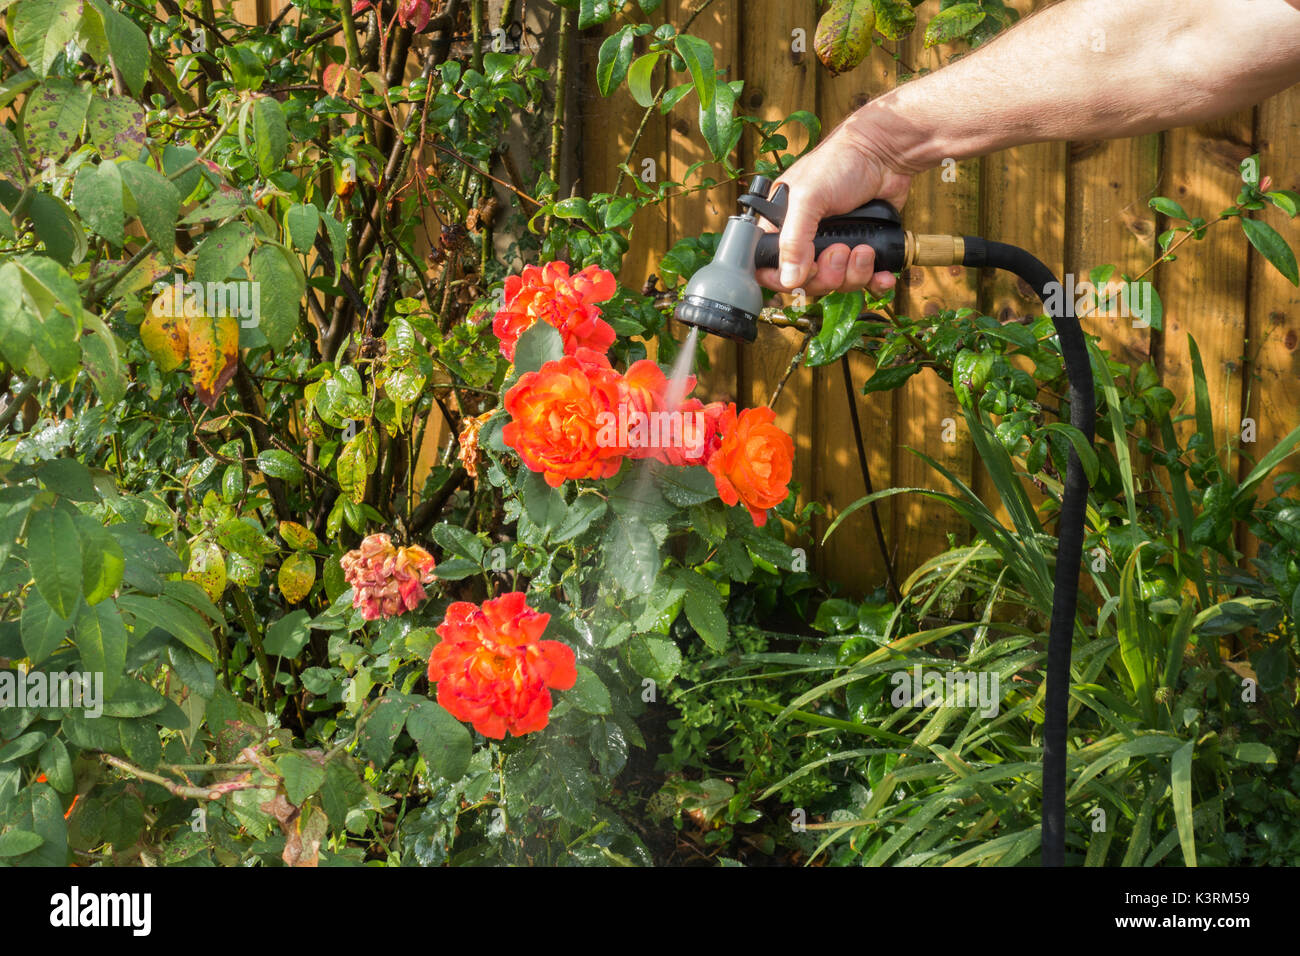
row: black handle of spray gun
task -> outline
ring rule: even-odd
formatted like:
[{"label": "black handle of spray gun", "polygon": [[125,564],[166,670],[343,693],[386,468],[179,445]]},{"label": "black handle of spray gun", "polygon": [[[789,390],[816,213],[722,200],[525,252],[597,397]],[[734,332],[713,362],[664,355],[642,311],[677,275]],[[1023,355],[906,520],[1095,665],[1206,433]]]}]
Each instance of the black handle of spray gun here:
[{"label": "black handle of spray gun", "polygon": [[[904,268],[904,230],[897,224],[866,222],[846,222],[828,219],[821,222],[813,241],[816,259],[826,249],[838,243],[846,244],[850,250],[862,245],[871,246],[876,252],[874,271],[896,272]],[[776,268],[779,260],[778,234],[770,233],[759,238],[755,253],[755,268]]]},{"label": "black handle of spray gun", "polygon": [[[838,243],[846,244],[850,249],[863,245],[871,246],[876,252],[875,271],[900,271],[905,265],[905,236],[898,211],[888,201],[876,199],[849,213],[827,218],[820,222],[813,241],[816,258],[827,248]],[[783,226],[788,207],[788,185],[779,183],[769,199],[760,194],[768,189],[766,180],[757,176],[750,192],[742,196],[739,202],[779,227]],[[779,260],[779,240],[777,232],[761,236],[756,247],[754,264],[756,268],[775,268]]]}]

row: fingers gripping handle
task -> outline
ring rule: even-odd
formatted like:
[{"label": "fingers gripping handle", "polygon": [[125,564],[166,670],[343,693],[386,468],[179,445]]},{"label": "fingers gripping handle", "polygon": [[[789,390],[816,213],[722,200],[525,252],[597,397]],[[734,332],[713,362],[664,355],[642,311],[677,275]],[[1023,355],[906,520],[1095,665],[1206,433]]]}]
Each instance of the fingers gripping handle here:
[{"label": "fingers gripping handle", "polygon": [[[813,242],[816,257],[831,246],[841,242],[851,249],[863,245],[871,246],[876,253],[875,271],[898,271],[906,265],[907,243],[905,233],[899,225],[888,223],[844,223],[833,220],[822,220]],[[759,239],[755,253],[755,268],[776,268],[779,263],[779,239],[776,233],[767,233]]]},{"label": "fingers gripping handle", "polygon": [[[900,213],[886,200],[876,199],[846,214],[830,217],[819,222],[813,241],[815,259],[831,246],[842,243],[852,249],[865,245],[875,250],[875,271],[896,272],[911,266],[937,266],[962,264],[964,255],[964,240],[960,237],[945,235],[918,235],[902,229]],[[783,226],[788,212],[789,194],[788,186],[782,182],[773,189],[766,177],[756,176],[751,182],[748,191],[739,198],[740,205],[746,209],[745,218],[753,219],[760,216],[779,228]],[[779,267],[780,252],[778,233],[765,233],[758,239],[754,256],[755,269]]]}]

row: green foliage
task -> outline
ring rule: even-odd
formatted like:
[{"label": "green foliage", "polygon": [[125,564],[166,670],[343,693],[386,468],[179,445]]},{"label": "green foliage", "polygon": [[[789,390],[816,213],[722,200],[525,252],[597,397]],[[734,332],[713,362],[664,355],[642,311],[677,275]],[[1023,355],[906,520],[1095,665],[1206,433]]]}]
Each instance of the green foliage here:
[{"label": "green foliage", "polygon": [[[1203,363],[1192,339],[1193,413],[1175,416],[1175,401],[1150,363],[1131,369],[1090,343],[1099,410],[1098,443],[1089,450],[1075,430],[1046,418],[1043,397],[1064,395],[1067,385],[1048,319],[1012,326],[961,309],[920,323],[900,316],[867,343],[880,369],[864,390],[896,369],[932,367],[951,380],[972,440],[1010,524],[939,462],[920,456],[959,490],[955,496],[924,489],[886,489],[844,508],[826,534],[870,501],[912,492],[952,508],[972,528],[971,540],[929,560],[902,587],[906,599],[870,640],[895,652],[870,651],[808,692],[787,694],[778,720],[809,720],[808,705],[838,706],[883,670],[922,664],[942,671],[997,671],[1004,691],[999,716],[988,722],[941,701],[919,713],[885,708],[886,690],[874,688],[860,723],[882,730],[906,725],[910,745],[893,748],[890,776],[861,784],[875,796],[826,809],[828,834],[818,850],[838,862],[919,864],[1018,863],[1036,851],[1042,718],[1041,642],[1050,612],[1054,540],[1043,532],[1058,507],[1067,450],[1080,452],[1091,483],[1084,566],[1099,604],[1081,601],[1073,663],[1066,850],[1087,865],[1219,864],[1290,859],[1295,841],[1276,815],[1296,800],[1294,785],[1300,569],[1294,565],[1294,473],[1275,475],[1300,444],[1300,428],[1262,455],[1239,486],[1226,463],[1248,452],[1239,435],[1226,440],[1214,419]],[[1174,234],[1200,240],[1209,224],[1160,196],[1152,208],[1187,223],[1160,240],[1171,250]],[[1262,205],[1257,168],[1247,162],[1240,202],[1218,222]],[[1244,530],[1257,537],[1260,551],[1252,559],[1237,549]],[[852,623],[852,605],[830,611],[828,619]],[[1289,278],[1285,254],[1260,249]],[[1046,498],[1036,508],[1024,485],[1027,477]],[[1100,288],[1116,271],[1105,266],[1089,277]],[[1260,774],[1278,796],[1261,799]],[[1137,318],[1157,327],[1158,309]],[[822,772],[815,760],[793,774]],[[922,626],[937,614],[950,626]],[[1259,494],[1272,477],[1273,496]]]},{"label": "green foliage", "polygon": [[[541,150],[522,171],[501,144],[509,124],[550,102],[549,73],[518,52],[436,53],[432,35],[384,39],[388,76],[421,57],[422,76],[390,86],[375,49],[349,51],[335,3],[306,7],[274,32],[91,0],[14,0],[5,9],[11,45],[0,86],[0,338],[0,702],[0,862],[7,864],[322,865],[641,865],[687,855],[849,863],[1021,862],[1035,850],[1042,619],[1050,602],[1051,520],[1066,455],[1081,437],[1058,421],[1064,371],[1048,324],[1006,325],[964,309],[920,320],[864,314],[861,295],[828,296],[791,316],[814,327],[806,362],[821,367],[859,348],[879,367],[865,390],[884,392],[929,367],[951,380],[1011,526],[969,491],[926,495],[963,515],[974,534],[913,574],[900,603],[847,601],[807,572],[807,545],[818,505],[782,504],[764,529],[722,502],[703,471],[629,462],[612,479],[554,489],[516,461],[502,441],[501,395],[522,373],[558,355],[559,336],[541,323],[521,337],[513,369],[490,331],[504,277],[535,258],[619,271],[639,212],[684,189],[713,188],[706,162],[735,179],[734,145],[751,128],[768,176],[790,166],[789,124],[821,137],[812,113],[764,121],[737,111],[742,84],[721,74],[710,46],[661,16],[657,0],[632,5],[566,0],[579,30],[626,17],[599,50],[599,89],[665,114],[686,108],[710,154],[675,180],[626,158],[611,192],[563,197]],[[1195,350],[1194,414],[1183,417],[1149,365],[1132,371],[1096,353],[1102,410],[1088,546],[1106,558],[1089,573],[1103,605],[1079,621],[1070,802],[1077,814],[1106,809],[1113,828],[1094,840],[1076,815],[1072,851],[1088,863],[1295,863],[1295,620],[1300,608],[1300,517],[1281,467],[1300,433],[1263,455],[1243,482],[1232,479]],[[438,703],[425,669],[448,605],[513,590],[550,615],[547,636],[575,650],[578,681],[555,700],[546,729],[497,742],[465,726]],[[438,579],[416,610],[390,620],[364,621],[338,558],[376,531],[436,551]],[[621,289],[601,310],[619,335],[612,361],[677,357],[665,318],[675,291],[714,254],[716,235],[683,238],[660,263],[661,288]],[[890,706],[890,677],[914,666],[997,672],[1004,688],[995,719],[942,705]],[[1268,203],[1294,216],[1299,198],[1243,167],[1243,191],[1232,211],[1256,249],[1295,282],[1295,258],[1277,232],[1246,215]],[[926,38],[981,42],[1015,17],[1001,2],[944,3]],[[480,421],[478,481],[470,481],[456,442],[424,440],[435,412],[454,427]],[[1160,198],[1165,255],[1211,226]],[[871,0],[877,34],[895,39],[915,27],[911,3]],[[1164,478],[1146,477],[1122,436],[1145,429],[1160,442],[1144,448]],[[59,681],[16,684],[20,672],[99,674],[86,690]],[[1249,563],[1235,548],[1244,527],[1263,545]],[[505,207],[491,180],[512,183],[520,201]],[[1035,509],[1021,476],[1048,494]]]}]

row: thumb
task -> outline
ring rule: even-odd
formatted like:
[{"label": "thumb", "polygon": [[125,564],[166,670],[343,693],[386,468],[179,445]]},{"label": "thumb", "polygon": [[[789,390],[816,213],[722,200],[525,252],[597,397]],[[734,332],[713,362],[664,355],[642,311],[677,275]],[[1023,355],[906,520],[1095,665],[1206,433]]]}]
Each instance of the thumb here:
[{"label": "thumb", "polygon": [[788,184],[789,188],[788,208],[779,238],[780,284],[788,290],[800,286],[808,276],[815,258],[815,252],[813,242],[821,216],[821,210],[797,186]]}]

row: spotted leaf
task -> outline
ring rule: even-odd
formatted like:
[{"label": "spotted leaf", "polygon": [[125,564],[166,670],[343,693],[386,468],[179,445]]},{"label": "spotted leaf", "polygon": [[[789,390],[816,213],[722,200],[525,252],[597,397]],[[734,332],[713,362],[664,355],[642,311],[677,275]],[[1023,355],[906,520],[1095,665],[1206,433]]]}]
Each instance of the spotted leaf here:
[{"label": "spotted leaf", "polygon": [[214,409],[218,398],[235,373],[238,361],[239,322],[235,316],[214,317],[199,315],[188,318],[188,347],[193,385],[200,401],[210,409]]}]

